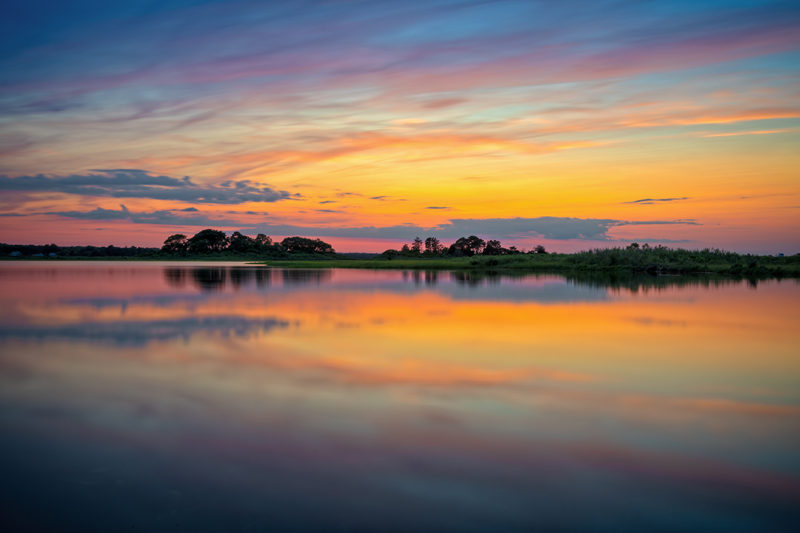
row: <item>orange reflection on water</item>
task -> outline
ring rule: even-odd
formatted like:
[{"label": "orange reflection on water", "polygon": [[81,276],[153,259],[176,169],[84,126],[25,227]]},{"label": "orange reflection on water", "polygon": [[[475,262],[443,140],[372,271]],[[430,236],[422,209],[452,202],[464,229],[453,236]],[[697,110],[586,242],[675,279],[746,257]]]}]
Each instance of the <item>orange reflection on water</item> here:
[{"label": "orange reflection on water", "polygon": [[[442,284],[417,285],[399,273],[331,272],[307,285],[267,270],[261,290],[239,290],[235,284],[220,292],[199,293],[189,284],[168,283],[161,269],[132,269],[132,277],[96,275],[104,270],[98,266],[94,278],[68,275],[56,285],[27,291],[28,298],[17,298],[18,282],[5,293],[14,321],[30,325],[70,327],[85,324],[105,325],[174,324],[193,320],[196,327],[182,332],[179,340],[156,338],[158,360],[187,359],[185,352],[215,343],[214,359],[225,364],[302,371],[318,369],[351,383],[436,385],[558,381],[584,383],[619,389],[677,392],[702,396],[747,391],[749,395],[796,400],[795,377],[800,375],[800,363],[794,355],[799,321],[792,295],[799,290],[795,282],[767,282],[754,289],[743,283],[708,289],[670,287],[632,292],[626,289],[596,289],[575,296],[561,280],[546,276],[507,281],[495,291],[454,284],[444,273]],[[251,325],[239,331],[215,330],[213,323],[230,319]],[[281,327],[249,327],[273,320]],[[87,290],[77,298],[79,285]],[[366,274],[369,283],[358,285]]]},{"label": "orange reflection on water", "polygon": [[717,513],[742,513],[749,509],[786,512],[800,502],[800,363],[795,354],[800,323],[796,309],[800,287],[795,281],[709,283],[663,279],[602,284],[545,276],[479,278],[463,274],[342,271],[287,271],[214,265],[75,265],[0,269],[0,399],[10,408],[0,412],[0,422],[13,435],[27,435],[37,447],[43,439],[58,454],[64,445],[162,455],[164,463],[206,475],[213,485],[223,479],[238,500],[281,472],[281,490],[295,501],[332,497],[325,487],[354,484],[335,497],[359,500],[366,491],[396,506],[406,492],[451,509],[476,508],[486,513],[512,508],[524,515],[543,497],[551,499],[540,511],[600,505],[604,513],[635,497],[655,507],[693,509],[698,502]]}]

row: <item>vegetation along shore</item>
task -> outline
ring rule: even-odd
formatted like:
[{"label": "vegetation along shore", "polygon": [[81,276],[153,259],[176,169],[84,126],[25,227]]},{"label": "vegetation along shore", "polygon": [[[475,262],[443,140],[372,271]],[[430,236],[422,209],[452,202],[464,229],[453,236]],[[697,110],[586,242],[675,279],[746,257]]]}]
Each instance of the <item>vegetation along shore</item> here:
[{"label": "vegetation along shore", "polygon": [[800,254],[775,256],[741,254],[714,249],[688,250],[633,243],[625,247],[598,249],[574,253],[549,253],[540,245],[526,251],[513,246],[506,248],[499,241],[482,239],[476,236],[461,237],[446,247],[436,237],[418,238],[396,250],[387,250],[380,254],[337,254],[331,245],[319,239],[288,237],[278,242],[265,235],[251,237],[235,232],[229,236],[220,230],[204,229],[191,237],[181,234],[169,235],[161,248],[72,246],[0,244],[0,256],[4,259],[45,259],[196,260],[239,260],[263,263],[269,266],[287,268],[347,268],[543,272],[622,272],[652,274],[706,274],[724,276],[763,278],[776,277],[800,277]]}]

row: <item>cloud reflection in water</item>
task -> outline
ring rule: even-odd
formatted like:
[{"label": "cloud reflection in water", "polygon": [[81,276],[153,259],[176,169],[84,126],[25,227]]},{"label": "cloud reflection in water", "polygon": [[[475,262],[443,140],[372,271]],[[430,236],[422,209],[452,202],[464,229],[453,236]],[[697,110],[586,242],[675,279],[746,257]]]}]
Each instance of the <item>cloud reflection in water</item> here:
[{"label": "cloud reflection in water", "polygon": [[50,275],[1,274],[0,439],[0,496],[11,507],[10,524],[76,531],[108,530],[126,524],[147,531],[379,530],[516,531],[559,528],[628,531],[648,530],[656,520],[666,530],[778,529],[798,518],[800,498],[800,398],[798,394],[796,283],[763,282],[755,290],[742,283],[650,285],[624,279],[611,288],[550,276],[480,278],[442,272],[285,271],[224,265],[91,266],[87,272],[65,264]]}]

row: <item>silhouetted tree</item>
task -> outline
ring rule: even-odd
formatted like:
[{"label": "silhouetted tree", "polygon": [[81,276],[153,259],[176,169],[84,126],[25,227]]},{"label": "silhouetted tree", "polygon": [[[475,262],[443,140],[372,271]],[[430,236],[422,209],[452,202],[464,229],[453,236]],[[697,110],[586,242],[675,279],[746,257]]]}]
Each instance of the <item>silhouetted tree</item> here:
[{"label": "silhouetted tree", "polygon": [[506,250],[501,245],[500,241],[496,240],[488,240],[483,250],[483,255],[503,255]]},{"label": "silhouetted tree", "polygon": [[248,236],[244,235],[237,231],[231,235],[228,250],[235,252],[244,253],[254,251],[255,247],[255,240]]},{"label": "silhouetted tree", "polygon": [[434,237],[429,237],[425,239],[425,253],[429,255],[438,255],[443,251],[443,247],[438,239]]},{"label": "silhouetted tree", "polygon": [[547,252],[544,246],[542,245],[537,245],[534,249],[535,253],[540,254],[547,254]]},{"label": "silhouetted tree", "polygon": [[258,248],[263,249],[273,246],[272,238],[260,232],[255,239],[255,243]]},{"label": "silhouetted tree", "polygon": [[190,253],[203,254],[225,251],[229,243],[229,239],[224,232],[218,230],[208,229],[204,229],[196,234],[188,240],[188,250]]},{"label": "silhouetted tree", "polygon": [[319,239],[310,239],[296,236],[285,238],[280,244],[281,248],[288,253],[297,253],[330,254],[335,252],[331,245]]},{"label": "silhouetted tree", "polygon": [[422,252],[422,248],[423,242],[418,235],[413,241],[411,248],[411,251],[415,254],[419,254]]},{"label": "silhouetted tree", "polygon": [[183,234],[172,234],[164,242],[161,251],[166,253],[175,254],[184,253],[187,248],[187,237]]},{"label": "silhouetted tree", "polygon": [[459,238],[456,242],[452,244],[448,250],[448,254],[456,256],[472,256],[480,253],[483,249],[485,245],[485,241],[476,236],[472,235],[473,236]]}]

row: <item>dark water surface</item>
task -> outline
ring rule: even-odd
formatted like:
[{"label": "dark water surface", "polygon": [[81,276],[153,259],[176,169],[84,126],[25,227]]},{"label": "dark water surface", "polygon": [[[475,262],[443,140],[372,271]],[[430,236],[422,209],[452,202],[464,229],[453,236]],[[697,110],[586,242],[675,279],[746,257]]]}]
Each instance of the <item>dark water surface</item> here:
[{"label": "dark water surface", "polygon": [[460,531],[590,530],[595,531],[798,531],[800,523],[800,287],[796,281],[744,282],[577,282],[554,276],[478,278],[455,273],[272,270],[242,265],[174,263],[0,262],[0,527],[4,531]]}]

